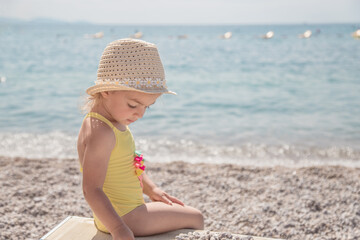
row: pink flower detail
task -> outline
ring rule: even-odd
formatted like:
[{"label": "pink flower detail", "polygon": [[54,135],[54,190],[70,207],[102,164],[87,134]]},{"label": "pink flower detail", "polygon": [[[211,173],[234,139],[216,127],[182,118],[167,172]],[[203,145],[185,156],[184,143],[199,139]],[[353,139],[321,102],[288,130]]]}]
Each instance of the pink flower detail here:
[{"label": "pink flower detail", "polygon": [[135,150],[134,165],[135,169],[135,173],[139,179],[141,186],[142,187],[143,187],[142,178],[142,176],[141,176],[145,169],[144,160],[143,156],[140,152],[136,151]]}]

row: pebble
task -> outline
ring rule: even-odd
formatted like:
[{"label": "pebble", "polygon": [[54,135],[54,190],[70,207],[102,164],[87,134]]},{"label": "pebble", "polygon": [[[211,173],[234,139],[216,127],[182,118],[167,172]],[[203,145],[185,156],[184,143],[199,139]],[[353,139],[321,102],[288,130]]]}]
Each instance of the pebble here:
[{"label": "pebble", "polygon": [[187,234],[182,233],[176,236],[175,239],[178,240],[195,240],[199,239],[214,240],[253,240],[253,237],[251,236],[238,236],[238,235],[226,232],[213,232],[207,231],[205,232],[194,232],[197,234],[192,234],[194,233],[190,232]]},{"label": "pebble", "polygon": [[[147,173],[157,185],[173,196],[177,197],[185,203],[202,211],[205,219],[205,229],[210,230],[201,235],[197,232],[185,234],[176,238],[212,240],[230,239],[243,240],[252,238],[241,238],[231,233],[264,237],[280,238],[292,240],[299,239],[341,239],[356,240],[360,238],[360,169],[340,166],[320,166],[297,168],[275,167],[258,167],[229,165],[191,164],[182,162],[162,163],[147,163]],[[39,239],[70,215],[86,217],[92,217],[91,211],[82,194],[78,159],[29,159],[0,157],[0,183],[1,187],[0,202],[0,239]]]}]

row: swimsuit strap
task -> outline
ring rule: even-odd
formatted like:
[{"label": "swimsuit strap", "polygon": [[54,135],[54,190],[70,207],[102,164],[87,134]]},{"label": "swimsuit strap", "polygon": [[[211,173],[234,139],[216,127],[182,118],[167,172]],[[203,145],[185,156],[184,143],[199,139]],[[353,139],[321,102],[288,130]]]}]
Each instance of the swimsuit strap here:
[{"label": "swimsuit strap", "polygon": [[[100,120],[108,125],[114,132],[115,133],[114,129],[117,129],[110,121],[103,116],[97,113],[93,112],[89,112],[84,118],[85,119],[89,117],[92,117]],[[80,163],[80,172],[83,172],[83,168]]]},{"label": "swimsuit strap", "polygon": [[103,116],[99,114],[94,112],[91,112],[89,113],[85,116],[85,118],[90,117],[92,117],[100,120],[107,124],[110,128],[114,130],[115,129],[117,128],[107,119]]}]

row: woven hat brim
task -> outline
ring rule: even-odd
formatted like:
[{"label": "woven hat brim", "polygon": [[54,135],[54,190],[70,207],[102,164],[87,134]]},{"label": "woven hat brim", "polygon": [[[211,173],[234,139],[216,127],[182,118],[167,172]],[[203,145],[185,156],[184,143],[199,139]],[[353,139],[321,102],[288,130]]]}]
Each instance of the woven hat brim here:
[{"label": "woven hat brim", "polygon": [[121,85],[116,85],[102,84],[98,84],[88,88],[86,91],[87,94],[91,95],[95,94],[99,92],[108,91],[114,91],[121,90],[134,91],[152,94],[159,94],[157,93],[165,94],[169,94],[178,95],[174,92],[170,91],[169,90],[165,88],[160,90],[161,89],[154,90],[142,89],[138,89]]}]

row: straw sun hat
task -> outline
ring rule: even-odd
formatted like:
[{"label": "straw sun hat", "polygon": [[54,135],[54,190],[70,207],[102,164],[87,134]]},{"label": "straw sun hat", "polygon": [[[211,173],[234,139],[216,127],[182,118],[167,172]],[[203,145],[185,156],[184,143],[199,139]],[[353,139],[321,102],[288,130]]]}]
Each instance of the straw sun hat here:
[{"label": "straw sun hat", "polygon": [[96,93],[104,91],[127,90],[149,93],[160,93],[177,94],[167,89],[164,71],[157,48],[154,44],[140,40],[127,38],[114,41],[107,45],[102,55],[99,65],[95,85],[90,87],[86,90],[87,94],[92,95]]}]

